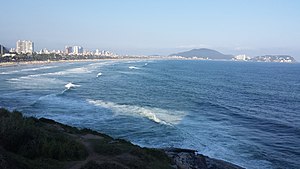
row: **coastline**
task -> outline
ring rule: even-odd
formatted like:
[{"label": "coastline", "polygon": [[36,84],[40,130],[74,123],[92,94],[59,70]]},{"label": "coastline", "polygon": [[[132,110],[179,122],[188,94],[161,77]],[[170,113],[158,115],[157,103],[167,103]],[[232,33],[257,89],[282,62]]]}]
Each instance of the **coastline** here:
[{"label": "coastline", "polygon": [[12,66],[23,65],[34,65],[43,64],[60,63],[66,63],[71,62],[69,63],[76,62],[91,62],[104,61],[108,60],[107,61],[123,60],[121,61],[134,60],[160,60],[171,59],[169,58],[110,58],[108,59],[84,59],[66,60],[48,61],[34,61],[16,62],[0,62],[0,67]]},{"label": "coastline", "polygon": [[141,60],[193,60],[212,61],[233,61],[231,60],[213,60],[209,59],[191,58],[187,58],[161,57],[149,57],[145,58],[114,58],[96,59],[84,59],[66,60],[48,61],[34,61],[16,62],[0,62],[0,67],[14,66],[23,65],[37,65],[42,64],[61,63],[66,63],[71,62],[69,63],[76,62],[88,62],[107,61],[114,61],[118,60],[122,61]]},{"label": "coastline", "polygon": [[0,67],[12,66],[23,65],[33,65],[44,64],[59,63],[76,62],[83,62],[87,61],[87,62],[91,61],[108,60],[117,60],[115,59],[80,59],[82,60],[78,59],[80,60],[65,60],[49,61],[34,61],[18,62],[2,62],[0,63]]},{"label": "coastline", "polygon": [[0,127],[0,168],[4,168],[19,169],[24,168],[55,169],[59,168],[70,169],[110,168],[120,169],[137,168],[151,168],[190,169],[196,168],[203,169],[242,169],[242,167],[236,165],[225,161],[212,158],[198,153],[194,150],[175,148],[162,148],[156,149],[152,148],[142,147],[135,145],[128,141],[121,139],[113,138],[105,134],[85,128],[81,129],[63,124],[57,122],[53,120],[43,118],[37,119],[33,117],[25,117],[18,111],[10,112],[0,107],[0,119],[3,124]]},{"label": "coastline", "polygon": [[5,67],[23,65],[38,65],[42,64],[61,63],[66,63],[71,62],[69,63],[76,62],[88,62],[107,61],[112,61],[118,60],[122,61],[137,60],[191,60],[210,61],[224,61],[229,62],[248,63],[271,63],[290,64],[299,64],[299,62],[269,62],[255,61],[257,62],[252,61],[248,61],[230,60],[225,60],[221,59],[221,60],[216,59],[212,59],[192,58],[187,58],[179,57],[181,58],[173,57],[147,57],[141,58],[143,57],[133,58],[129,58],[125,57],[127,58],[113,58],[93,59],[84,59],[64,60],[58,60],[38,61],[31,61],[11,62],[0,62],[0,67]]}]

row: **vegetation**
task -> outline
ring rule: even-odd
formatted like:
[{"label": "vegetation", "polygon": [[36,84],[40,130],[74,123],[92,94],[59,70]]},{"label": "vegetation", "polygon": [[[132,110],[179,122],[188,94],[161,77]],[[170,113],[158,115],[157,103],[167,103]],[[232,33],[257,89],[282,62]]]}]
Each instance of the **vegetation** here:
[{"label": "vegetation", "polygon": [[17,112],[9,113],[6,109],[1,109],[0,112],[0,141],[3,148],[9,151],[22,155],[22,156],[30,159],[43,158],[49,158],[57,160],[78,160],[83,159],[87,156],[87,152],[82,144],[79,143],[67,136],[62,133],[53,132],[53,130],[46,125],[40,122],[39,120],[32,117],[27,118],[23,117],[21,113]]},{"label": "vegetation", "polygon": [[134,145],[127,141],[119,139],[114,139],[106,135],[87,129],[82,130],[55,122],[55,121],[43,118],[39,119],[31,117],[24,117],[20,112],[16,111],[10,112],[0,107],[0,169],[48,169],[71,168],[74,166],[84,169],[93,169],[110,168],[114,169],[127,168],[170,168],[170,160],[166,154],[161,150],[144,148]]},{"label": "vegetation", "polygon": [[33,53],[35,54],[18,54],[14,56],[10,56],[0,57],[0,63],[3,62],[20,62],[39,61],[50,61],[69,60],[76,60],[93,59],[108,59],[113,57],[105,56],[86,55],[85,56],[81,55],[70,55],[52,54],[39,54]]},{"label": "vegetation", "polygon": [[[103,139],[101,140],[91,140],[94,149],[97,154],[102,155],[107,155],[118,158],[116,158],[118,162],[124,164],[130,168],[145,168],[153,169],[158,168],[156,169],[170,168],[169,166],[170,160],[165,153],[161,150],[145,148],[143,148],[136,146],[129,142],[125,140],[118,139],[114,140],[107,139]],[[144,165],[147,164],[146,166]]]}]

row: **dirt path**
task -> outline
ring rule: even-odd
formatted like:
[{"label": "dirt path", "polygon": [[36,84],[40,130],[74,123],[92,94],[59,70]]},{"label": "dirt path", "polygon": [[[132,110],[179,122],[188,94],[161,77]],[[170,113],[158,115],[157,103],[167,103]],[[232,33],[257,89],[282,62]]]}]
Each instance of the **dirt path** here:
[{"label": "dirt path", "polygon": [[70,169],[79,169],[88,162],[92,160],[96,161],[103,160],[104,162],[105,158],[105,157],[99,155],[95,152],[94,151],[92,146],[89,140],[100,140],[104,138],[102,137],[97,135],[87,134],[88,135],[80,136],[79,135],[78,141],[82,143],[86,148],[86,151],[87,149],[89,155],[88,156],[85,160],[81,161],[72,162],[65,168]]}]

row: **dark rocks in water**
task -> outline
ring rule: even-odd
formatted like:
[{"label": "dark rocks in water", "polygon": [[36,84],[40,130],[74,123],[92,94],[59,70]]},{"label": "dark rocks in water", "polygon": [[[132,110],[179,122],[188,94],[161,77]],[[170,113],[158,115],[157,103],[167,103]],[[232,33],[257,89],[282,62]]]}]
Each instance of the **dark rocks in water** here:
[{"label": "dark rocks in water", "polygon": [[213,158],[210,158],[201,154],[197,154],[196,150],[185,149],[173,148],[167,148],[163,150],[165,151],[165,152],[171,160],[172,162],[172,167],[175,169],[244,169],[241,167],[233,164],[222,160],[218,160]]}]

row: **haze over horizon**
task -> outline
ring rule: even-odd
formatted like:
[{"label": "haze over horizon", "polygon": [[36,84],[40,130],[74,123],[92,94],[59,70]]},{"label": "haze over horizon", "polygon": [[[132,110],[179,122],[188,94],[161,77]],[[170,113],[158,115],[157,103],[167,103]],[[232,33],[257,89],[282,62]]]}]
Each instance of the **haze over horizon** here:
[{"label": "haze over horizon", "polygon": [[9,48],[14,47],[17,40],[34,40],[36,51],[43,48],[54,49],[63,49],[65,45],[80,45],[88,49],[105,49],[122,54],[159,54],[166,55],[195,48],[207,48],[214,49],[226,54],[246,54],[251,56],[269,54],[288,54],[300,61],[300,1],[292,0],[268,0],[262,1],[258,0],[246,1],[233,0],[201,1],[192,0],[188,1],[171,0],[159,1],[144,1],[132,0],[124,2],[115,0],[105,1],[74,2],[69,0],[63,1],[54,0],[50,1],[39,1],[33,0],[23,1],[12,0],[8,1],[0,1],[2,8],[0,12],[4,20],[0,28],[0,43]]}]

